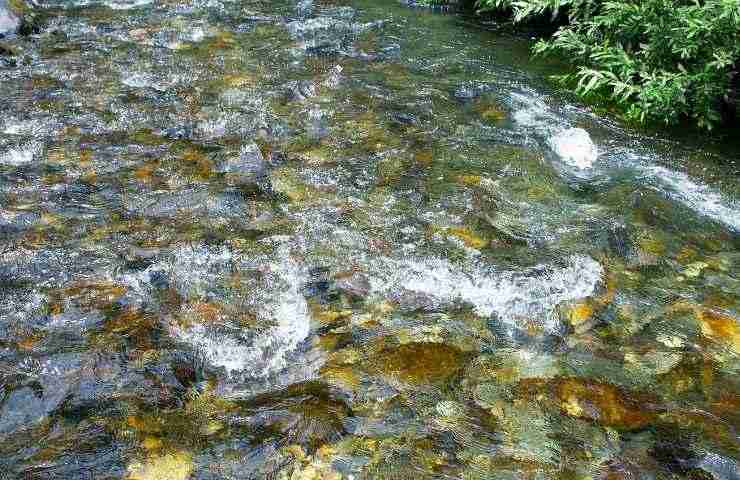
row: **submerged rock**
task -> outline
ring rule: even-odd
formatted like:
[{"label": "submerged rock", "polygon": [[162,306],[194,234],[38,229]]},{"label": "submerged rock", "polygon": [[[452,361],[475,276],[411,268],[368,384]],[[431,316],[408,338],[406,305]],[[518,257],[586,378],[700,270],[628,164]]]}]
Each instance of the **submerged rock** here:
[{"label": "submerged rock", "polygon": [[285,93],[287,101],[303,101],[309,98],[316,96],[317,93],[316,84],[309,80],[297,80],[288,82],[285,86]]},{"label": "submerged rock", "polygon": [[268,164],[263,155],[259,147],[256,143],[251,143],[241,147],[238,156],[230,156],[220,163],[217,168],[218,172],[224,174],[227,183],[237,186],[265,186],[267,179],[267,174]]},{"label": "submerged rock", "polygon": [[129,466],[129,480],[185,480],[189,478],[193,468],[192,454],[186,451],[177,451],[161,455],[155,455],[149,458],[143,463],[134,463]]},{"label": "submerged rock", "polygon": [[334,54],[338,53],[348,46],[351,40],[352,26],[346,21],[323,17],[291,22],[287,24],[287,28],[290,35],[295,39],[299,40],[303,49],[313,53]]},{"label": "submerged rock", "polygon": [[495,86],[487,83],[466,83],[461,85],[460,85],[453,90],[452,94],[454,98],[460,101],[470,101],[486,93],[494,90]]},{"label": "submerged rock", "polygon": [[465,359],[464,353],[454,347],[441,343],[422,342],[405,344],[384,350],[370,360],[368,366],[371,373],[375,373],[395,377],[403,381],[411,383],[433,383],[444,382],[448,380],[463,368]]},{"label": "submerged rock", "polygon": [[345,293],[351,297],[360,299],[365,297],[369,294],[371,287],[370,283],[366,275],[358,272],[355,272],[348,276],[345,276],[336,280],[335,285],[338,291]]},{"label": "submerged rock", "polygon": [[238,421],[254,428],[273,432],[290,444],[299,445],[308,452],[314,452],[323,445],[340,440],[347,433],[345,424],[354,414],[345,401],[326,385],[315,381],[308,382],[296,383],[278,391],[258,395],[244,403],[243,407],[252,414]]},{"label": "submerged rock", "polygon": [[555,394],[560,404],[562,411],[570,416],[592,420],[604,425],[618,429],[629,430],[643,428],[656,420],[656,411],[646,408],[645,398],[637,398],[611,384],[592,381],[579,378],[561,378],[554,383]]},{"label": "submerged rock", "polygon": [[77,354],[70,353],[51,356],[41,360],[29,359],[16,367],[21,376],[20,385],[6,396],[0,408],[0,438],[26,428],[32,428],[40,424],[55,410],[60,406],[66,397],[81,366],[81,357]]},{"label": "submerged rock", "polygon": [[298,40],[301,48],[309,53],[324,55],[333,55],[350,52],[352,48],[352,43],[359,34],[382,24],[382,22],[375,22],[366,24],[352,23],[351,19],[354,15],[354,9],[346,9],[337,8],[328,13],[334,15],[330,17],[321,17],[304,20],[296,20],[287,24],[287,29],[290,35],[294,40]]},{"label": "submerged rock", "polygon": [[597,149],[587,132],[580,128],[570,128],[554,135],[547,140],[547,144],[558,157],[565,163],[570,166],[580,169],[587,169],[592,167],[598,155]]}]

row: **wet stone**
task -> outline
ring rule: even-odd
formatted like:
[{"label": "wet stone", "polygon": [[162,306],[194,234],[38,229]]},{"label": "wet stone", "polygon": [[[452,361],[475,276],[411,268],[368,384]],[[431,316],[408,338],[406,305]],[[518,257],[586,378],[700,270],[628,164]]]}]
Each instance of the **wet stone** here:
[{"label": "wet stone", "polygon": [[300,40],[302,48],[311,53],[326,54],[334,54],[339,53],[345,49],[351,42],[351,37],[352,29],[350,24],[345,21],[323,17],[299,21],[295,21],[287,24],[288,31],[293,38]]},{"label": "wet stone", "polygon": [[11,31],[0,39],[0,123],[0,478],[46,480],[400,479],[431,478],[538,480],[733,480],[737,478],[738,371],[738,211],[726,144],[650,135],[606,118],[540,81],[558,65],[523,58],[525,43],[499,31],[378,2],[311,1],[40,0],[50,11],[48,32],[32,16],[45,8],[22,9],[23,0],[0,0],[0,26],[12,9]]},{"label": "wet stone", "polygon": [[651,410],[649,403],[642,399],[632,397],[622,390],[610,384],[575,378],[567,378],[556,381],[555,391],[562,410],[570,416],[590,419],[605,425],[620,429],[630,430],[643,428],[656,420],[657,414],[654,406]]},{"label": "wet stone", "polygon": [[339,397],[327,386],[318,382],[306,382],[295,384],[277,392],[259,395],[244,405],[249,410],[254,409],[255,414],[238,421],[252,428],[271,429],[289,444],[299,445],[309,452],[314,452],[324,444],[336,442],[347,434],[345,425],[352,416],[352,411],[343,400]]},{"label": "wet stone", "polygon": [[22,430],[35,427],[45,420],[62,404],[73,385],[76,377],[79,373],[83,359],[82,355],[70,353],[38,358],[28,358],[15,368],[20,374],[16,381],[16,385],[12,386],[0,408],[0,438],[13,434]]},{"label": "wet stone", "polygon": [[285,86],[286,97],[288,101],[296,101],[300,102],[315,96],[317,93],[315,83],[309,80],[297,80],[288,82]]},{"label": "wet stone", "polygon": [[465,83],[460,85],[453,90],[452,95],[457,101],[470,101],[488,92],[495,90],[495,85],[484,83],[476,83]]},{"label": "wet stone", "polygon": [[361,299],[365,298],[370,292],[371,286],[367,276],[359,272],[354,272],[346,276],[343,275],[336,279],[335,286],[338,290],[354,298]]},{"label": "wet stone", "polygon": [[368,365],[370,372],[391,376],[410,383],[434,383],[446,381],[462,369],[465,357],[457,348],[441,343],[410,343],[387,348],[369,360]]},{"label": "wet stone", "polygon": [[199,368],[188,354],[164,351],[157,360],[145,366],[139,366],[122,355],[101,353],[87,361],[78,381],[70,391],[64,406],[65,411],[72,414],[115,407],[117,402],[132,401],[153,406],[165,407],[182,404],[186,390],[197,378]]},{"label": "wet stone", "polygon": [[238,154],[229,156],[217,165],[216,171],[223,174],[227,183],[231,185],[243,187],[255,186],[264,187],[267,185],[268,164],[263,155],[259,147],[255,142],[241,147]]}]

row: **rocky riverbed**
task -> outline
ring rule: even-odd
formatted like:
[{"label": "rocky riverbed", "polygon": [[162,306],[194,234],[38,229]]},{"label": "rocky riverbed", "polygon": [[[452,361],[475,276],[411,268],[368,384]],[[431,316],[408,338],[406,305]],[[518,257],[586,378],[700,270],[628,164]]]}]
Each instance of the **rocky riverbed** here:
[{"label": "rocky riverbed", "polygon": [[47,0],[27,6],[0,0],[0,353],[0,478],[169,480],[262,479],[738,479],[740,200],[736,151],[723,145],[641,134],[588,110],[542,80],[553,66],[524,61],[527,43],[447,16],[409,9],[395,1]]}]

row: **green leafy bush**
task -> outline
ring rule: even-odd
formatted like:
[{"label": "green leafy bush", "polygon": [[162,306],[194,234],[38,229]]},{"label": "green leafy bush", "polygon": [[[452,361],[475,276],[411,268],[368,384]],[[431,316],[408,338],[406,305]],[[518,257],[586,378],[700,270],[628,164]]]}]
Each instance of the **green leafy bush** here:
[{"label": "green leafy bush", "polygon": [[533,49],[538,54],[561,54],[577,65],[576,73],[560,78],[576,86],[576,91],[582,95],[608,95],[622,107],[627,117],[641,122],[656,121],[674,124],[688,117],[704,128],[711,129],[734,108],[740,64],[740,0],[479,0],[478,5],[481,10],[506,10],[511,12],[514,20],[519,22],[550,15],[551,21],[564,23],[551,38],[539,41]]}]

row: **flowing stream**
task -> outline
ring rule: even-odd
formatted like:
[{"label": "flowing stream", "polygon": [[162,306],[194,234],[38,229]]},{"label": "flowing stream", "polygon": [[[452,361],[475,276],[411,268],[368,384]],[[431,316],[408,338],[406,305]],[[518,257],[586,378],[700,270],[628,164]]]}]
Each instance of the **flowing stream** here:
[{"label": "flowing stream", "polygon": [[638,132],[586,107],[544,80],[562,66],[528,58],[529,41],[488,30],[462,17],[411,9],[393,0],[38,0],[46,19],[39,33],[0,40],[0,479],[228,480],[233,479],[705,479],[738,480],[740,409],[740,151],[727,143]]}]

